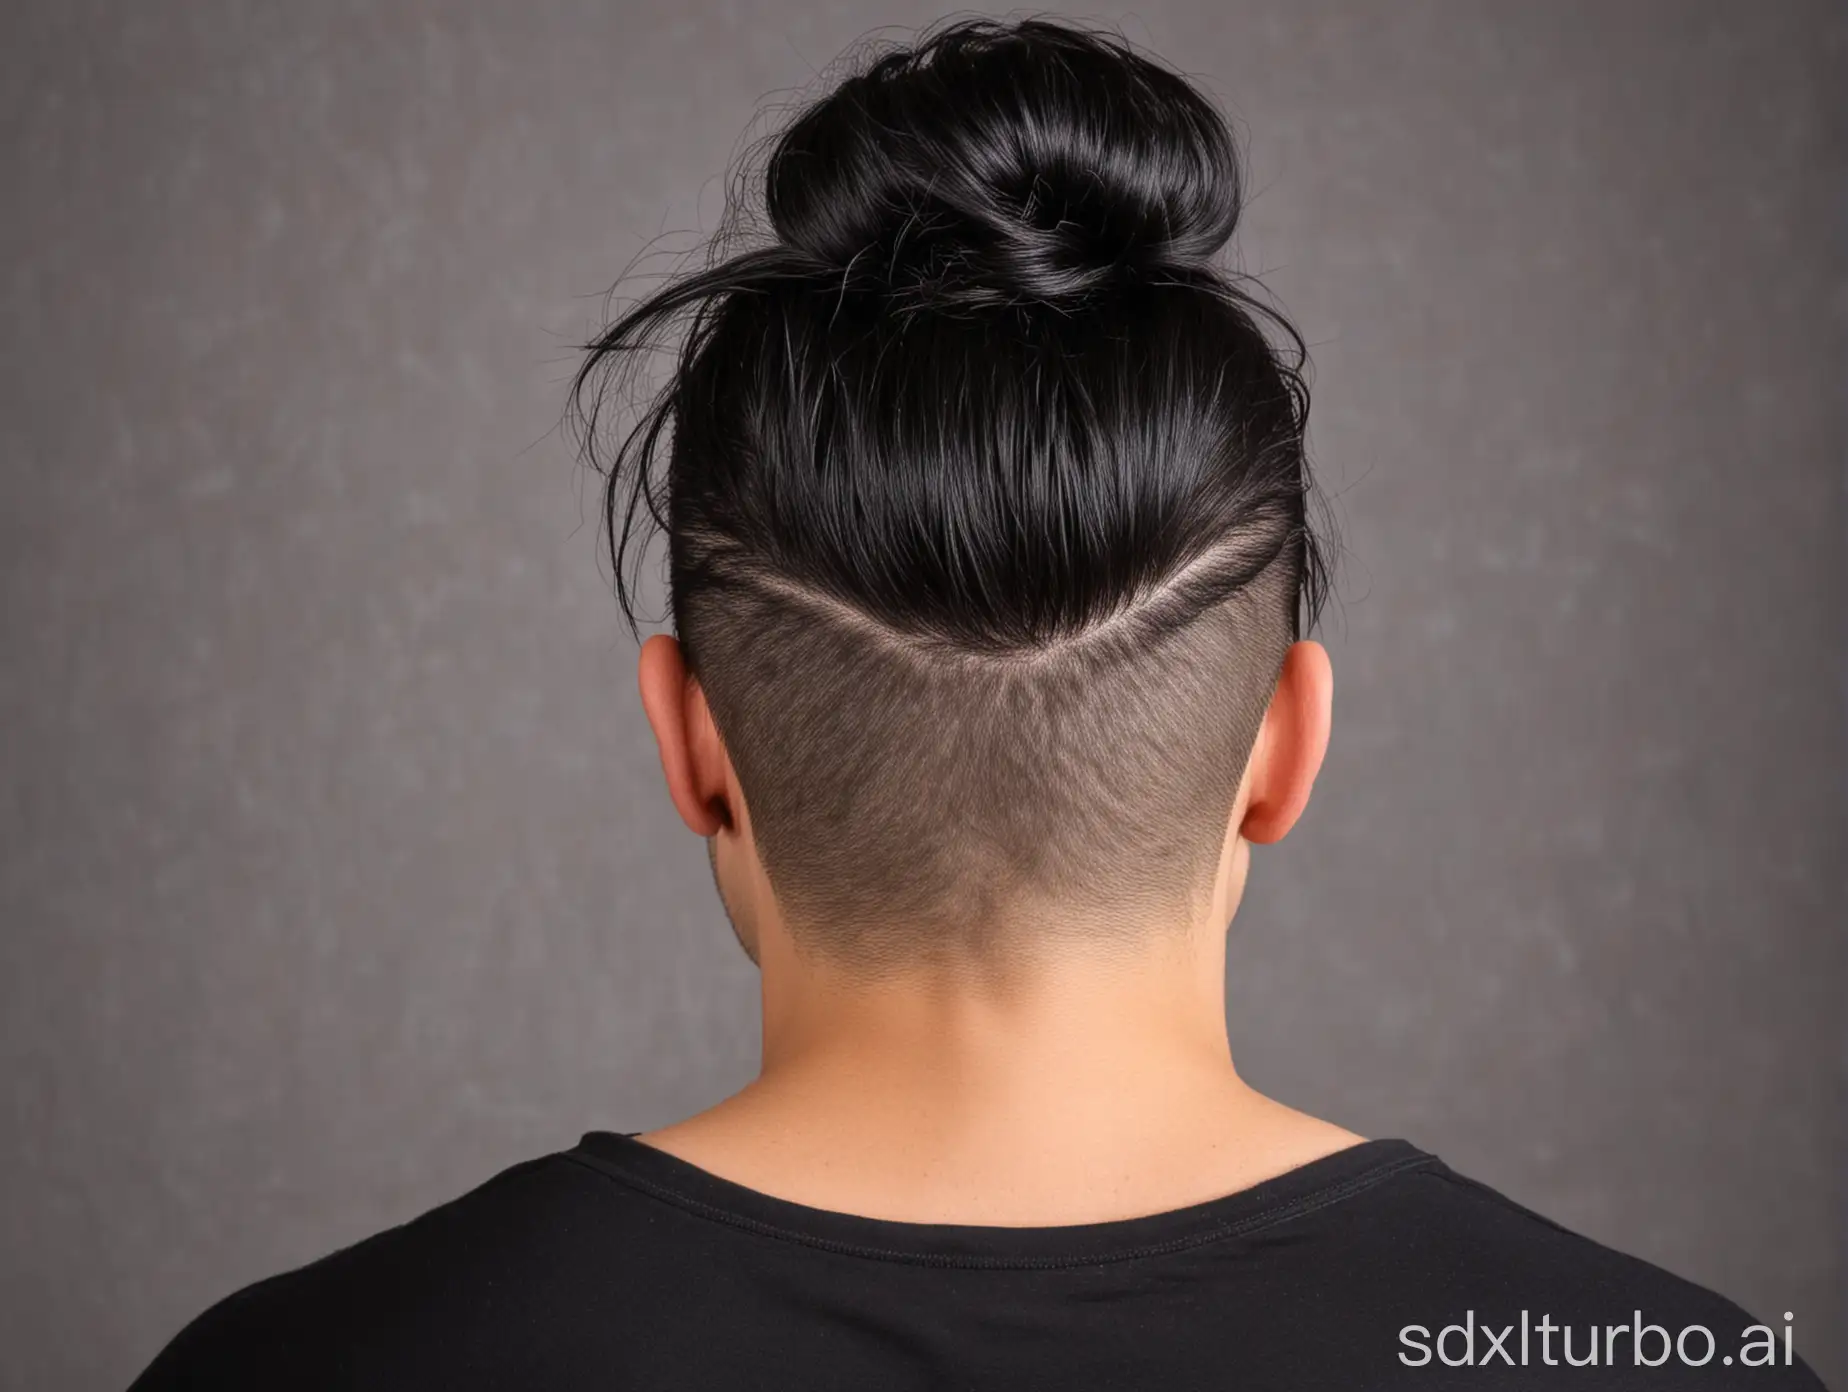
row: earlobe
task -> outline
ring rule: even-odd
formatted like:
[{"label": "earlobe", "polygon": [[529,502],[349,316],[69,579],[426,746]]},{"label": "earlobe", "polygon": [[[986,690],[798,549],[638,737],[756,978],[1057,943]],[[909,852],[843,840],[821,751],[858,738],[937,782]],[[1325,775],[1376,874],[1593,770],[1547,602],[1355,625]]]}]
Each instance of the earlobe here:
[{"label": "earlobe", "polygon": [[695,706],[704,700],[689,679],[680,646],[673,637],[658,634],[651,637],[643,644],[638,662],[638,683],[644,709],[655,736],[667,788],[677,810],[690,829],[700,836],[711,837],[726,825],[722,802],[705,787],[707,771],[701,768],[700,736],[703,732],[695,728],[699,718],[710,718]]},{"label": "earlobe", "polygon": [[1332,719],[1332,669],[1325,649],[1318,642],[1298,641],[1287,652],[1260,739],[1261,753],[1254,754],[1252,794],[1239,832],[1246,840],[1263,845],[1279,841],[1292,829],[1306,807],[1327,749]]}]

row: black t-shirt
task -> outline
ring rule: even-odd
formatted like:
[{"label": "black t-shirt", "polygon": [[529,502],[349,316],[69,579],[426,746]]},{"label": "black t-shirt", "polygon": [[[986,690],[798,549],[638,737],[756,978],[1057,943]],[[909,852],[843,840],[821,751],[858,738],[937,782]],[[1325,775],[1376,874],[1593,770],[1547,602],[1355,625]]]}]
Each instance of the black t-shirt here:
[{"label": "black t-shirt", "polygon": [[1027,1228],[902,1223],[823,1211],[751,1191],[619,1133],[592,1132],[574,1149],[524,1162],[406,1224],[224,1298],[181,1331],[134,1385],[135,1392],[231,1389],[519,1389],[523,1392],[615,1392],[633,1388],[872,1389],[1227,1389],[1820,1387],[1796,1350],[1803,1326],[1769,1310],[1763,1326],[1728,1300],[1538,1217],[1403,1140],[1367,1141],[1230,1196],[1157,1215],[1085,1225]]}]

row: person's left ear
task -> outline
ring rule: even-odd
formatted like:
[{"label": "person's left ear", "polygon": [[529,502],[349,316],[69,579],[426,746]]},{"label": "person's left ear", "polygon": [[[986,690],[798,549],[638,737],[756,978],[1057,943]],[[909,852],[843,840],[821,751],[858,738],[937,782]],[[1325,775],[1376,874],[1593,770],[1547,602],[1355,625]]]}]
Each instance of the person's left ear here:
[{"label": "person's left ear", "polygon": [[638,662],[638,681],[644,710],[655,735],[667,788],[676,808],[688,827],[701,837],[710,837],[733,823],[727,792],[728,758],[704,693],[689,675],[679,643],[669,635],[657,634],[643,642]]}]

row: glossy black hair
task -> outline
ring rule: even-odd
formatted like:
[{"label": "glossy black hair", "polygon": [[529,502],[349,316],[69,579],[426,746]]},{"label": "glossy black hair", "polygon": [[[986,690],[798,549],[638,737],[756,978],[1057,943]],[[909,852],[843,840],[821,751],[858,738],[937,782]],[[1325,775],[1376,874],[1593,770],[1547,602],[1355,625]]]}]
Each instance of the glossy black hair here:
[{"label": "glossy black hair", "polygon": [[[709,263],[632,304],[588,349],[571,394],[589,460],[606,476],[605,513],[619,599],[635,625],[635,570],[653,525],[667,532],[673,625],[734,762],[766,870],[796,930],[844,960],[873,964],[999,950],[1015,922],[1128,923],[1156,903],[1197,904],[1287,645],[1315,621],[1327,587],[1325,548],[1310,524],[1303,339],[1243,278],[1215,263],[1242,211],[1241,162],[1224,118],[1189,81],[1114,36],[1049,21],[964,20],[876,54],[797,115],[738,178]],[[666,382],[612,433],[605,425],[657,351],[672,352]]]}]

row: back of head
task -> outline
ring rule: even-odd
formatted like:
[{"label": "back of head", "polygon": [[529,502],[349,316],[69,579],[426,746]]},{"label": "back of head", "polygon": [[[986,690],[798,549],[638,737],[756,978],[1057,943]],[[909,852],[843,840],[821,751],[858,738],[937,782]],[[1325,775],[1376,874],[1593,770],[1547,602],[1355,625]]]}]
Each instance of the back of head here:
[{"label": "back of head", "polygon": [[[753,243],[641,300],[593,344],[575,387],[592,459],[609,474],[606,503],[619,592],[633,622],[631,573],[650,519],[666,527],[674,626],[737,772],[765,868],[795,932],[815,949],[861,966],[1003,952],[1007,933],[1147,920],[1151,908],[1196,906],[1208,889],[1240,778],[1289,645],[1320,607],[1325,562],[1309,525],[1301,338],[1216,264],[1242,206],[1237,151],[1222,117],[1189,82],[1113,38],[1052,23],[957,22],[879,56],[798,115],[769,146]],[[607,395],[669,334],[678,342],[671,375],[629,429],[606,441],[596,420]],[[756,184],[740,183],[731,226],[755,211]],[[1283,329],[1288,356],[1265,337],[1264,322]]]}]

